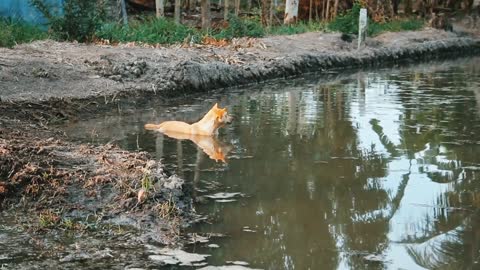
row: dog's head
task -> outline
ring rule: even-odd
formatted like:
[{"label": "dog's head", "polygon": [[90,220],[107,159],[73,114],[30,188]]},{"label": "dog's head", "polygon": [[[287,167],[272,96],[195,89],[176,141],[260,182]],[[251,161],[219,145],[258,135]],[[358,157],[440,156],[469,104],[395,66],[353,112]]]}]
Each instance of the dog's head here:
[{"label": "dog's head", "polygon": [[215,116],[215,122],[218,126],[222,126],[226,124],[230,124],[232,122],[232,118],[228,113],[226,108],[219,108],[217,103],[213,106],[212,110]]}]

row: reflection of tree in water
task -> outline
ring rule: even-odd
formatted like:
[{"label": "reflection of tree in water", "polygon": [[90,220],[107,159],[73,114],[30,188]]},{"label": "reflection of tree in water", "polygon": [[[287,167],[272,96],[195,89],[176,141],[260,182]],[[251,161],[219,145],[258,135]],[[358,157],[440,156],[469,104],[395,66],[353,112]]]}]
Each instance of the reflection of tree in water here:
[{"label": "reflection of tree in water", "polygon": [[430,269],[473,269],[478,266],[479,250],[478,240],[480,237],[480,217],[477,213],[464,219],[462,223],[457,227],[429,239],[418,245],[413,245],[408,248],[408,252],[418,265]]},{"label": "reflection of tree in water", "polygon": [[390,76],[390,80],[396,82],[401,90],[398,95],[405,107],[400,128],[402,143],[409,157],[420,159],[420,170],[425,167],[424,173],[433,181],[439,183],[452,183],[452,188],[437,197],[433,216],[435,220],[428,221],[435,226],[423,234],[421,238],[405,239],[404,243],[416,243],[409,246],[408,251],[417,264],[430,269],[469,269],[475,266],[478,258],[480,235],[480,216],[477,209],[473,213],[467,210],[448,211],[457,208],[479,209],[479,183],[478,165],[480,161],[478,155],[480,148],[477,143],[479,139],[480,127],[477,111],[480,106],[477,96],[479,71],[474,64],[451,69],[445,72],[430,72],[415,73],[413,83]]},{"label": "reflection of tree in water", "polygon": [[[261,254],[268,253],[262,261],[272,263],[265,268],[272,269],[306,269],[312,266],[322,266],[326,269],[337,268],[339,247],[343,251],[358,251],[381,252],[387,246],[382,244],[387,242],[388,224],[383,220],[362,220],[352,221],[353,217],[365,215],[387,207],[389,196],[375,180],[385,176],[387,160],[370,149],[359,149],[355,127],[348,118],[349,93],[341,90],[341,85],[334,85],[310,91],[292,91],[285,93],[244,98],[241,102],[240,109],[235,111],[236,119],[248,119],[248,124],[235,126],[235,132],[240,139],[239,145],[255,152],[247,153],[256,156],[254,161],[241,163],[242,168],[231,168],[232,171],[245,171],[245,178],[258,178],[267,177],[271,180],[256,181],[254,187],[259,190],[267,190],[272,192],[257,195],[262,199],[251,198],[257,201],[258,207],[270,211],[261,216],[266,218],[261,222],[269,236],[253,246]],[[365,262],[361,259],[348,261],[353,269],[363,268]],[[235,217],[229,215],[230,223],[240,222],[241,217]],[[261,204],[273,200],[273,206],[264,207]],[[280,200],[276,200],[277,194],[287,194]],[[290,202],[295,202],[295,210],[288,206]],[[305,261],[305,255],[312,259]],[[287,188],[288,192],[278,191]],[[340,241],[342,246],[338,247]]]}]

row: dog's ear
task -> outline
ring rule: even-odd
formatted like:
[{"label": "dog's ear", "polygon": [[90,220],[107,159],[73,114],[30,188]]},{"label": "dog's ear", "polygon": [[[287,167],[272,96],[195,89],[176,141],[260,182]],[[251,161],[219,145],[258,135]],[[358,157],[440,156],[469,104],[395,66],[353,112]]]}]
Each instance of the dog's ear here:
[{"label": "dog's ear", "polygon": [[218,103],[215,103],[212,109],[218,109]]},{"label": "dog's ear", "polygon": [[215,113],[218,119],[220,119],[225,115],[226,111],[226,109],[217,109],[216,108]]}]

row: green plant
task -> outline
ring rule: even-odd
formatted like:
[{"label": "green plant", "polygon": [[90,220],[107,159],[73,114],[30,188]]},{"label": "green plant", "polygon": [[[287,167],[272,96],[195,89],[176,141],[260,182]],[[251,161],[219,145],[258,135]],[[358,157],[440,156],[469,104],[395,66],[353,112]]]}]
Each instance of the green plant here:
[{"label": "green plant", "polygon": [[360,10],[362,7],[360,3],[356,1],[353,5],[352,9],[348,10],[346,13],[336,17],[333,21],[329,23],[328,28],[333,31],[336,31],[347,34],[354,34],[358,33],[358,20],[360,12]]},{"label": "green plant", "polygon": [[[416,19],[395,20],[383,23],[378,23],[368,18],[368,23],[367,34],[370,36],[374,36],[386,31],[394,32],[397,31],[401,31],[416,30],[421,29],[424,25],[424,21]],[[337,17],[331,22],[328,25],[328,29],[332,31],[337,31],[346,34],[358,34],[358,23],[360,10],[362,7],[359,2],[355,2],[351,10],[348,11],[344,14]]]},{"label": "green plant", "polygon": [[145,174],[141,181],[142,188],[143,190],[148,192],[149,191],[153,188],[153,184],[151,179],[149,175],[147,174]]},{"label": "green plant", "polygon": [[258,19],[243,19],[231,14],[229,18],[228,26],[225,28],[220,30],[218,33],[214,33],[213,36],[218,39],[231,39],[237,37],[246,37],[244,36],[253,37],[263,37],[265,34],[265,30]]},{"label": "green plant", "polygon": [[275,35],[289,35],[302,33],[309,32],[314,32],[321,31],[325,30],[326,25],[324,23],[320,22],[312,22],[310,23],[300,22],[296,24],[294,24],[284,25],[284,24],[267,29],[268,34]]},{"label": "green plant", "polygon": [[370,23],[368,27],[368,35],[373,36],[375,36],[383,32],[387,31],[391,32],[406,31],[418,30],[422,28],[424,26],[424,22],[423,20],[415,19],[408,19],[404,20],[396,20],[384,23]]},{"label": "green plant", "polygon": [[46,32],[35,26],[22,21],[6,18],[8,19],[0,19],[0,47],[12,47],[17,44],[29,42],[36,40],[46,39],[48,36]]},{"label": "green plant", "polygon": [[118,24],[105,24],[96,31],[95,35],[97,38],[104,39],[114,42],[131,42],[133,41],[154,44],[158,43],[163,44],[182,42],[188,37],[199,35],[199,32],[192,28],[190,28],[184,25],[176,24],[171,20],[164,18],[145,17],[142,20],[132,21],[128,27]]},{"label": "green plant", "polygon": [[39,224],[41,228],[51,228],[56,226],[61,220],[58,214],[50,210],[44,210],[46,211],[42,211],[39,216]]},{"label": "green plant", "polygon": [[52,34],[57,38],[63,40],[76,40],[82,42],[91,40],[95,32],[105,21],[106,15],[105,5],[103,1],[93,0],[65,0],[61,8],[49,5],[43,0],[31,0],[31,4],[39,10],[47,20]]}]

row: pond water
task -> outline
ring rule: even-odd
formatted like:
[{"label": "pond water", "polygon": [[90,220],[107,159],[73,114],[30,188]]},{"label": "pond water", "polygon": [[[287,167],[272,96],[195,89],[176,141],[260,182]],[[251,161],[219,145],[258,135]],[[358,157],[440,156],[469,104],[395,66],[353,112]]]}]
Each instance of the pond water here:
[{"label": "pond water", "polygon": [[[358,72],[333,72],[326,76],[310,76],[211,94],[160,104],[153,102],[147,107],[132,109],[128,113],[112,114],[68,125],[65,130],[73,138],[103,143],[111,140],[126,149],[148,151],[189,182],[197,213],[209,216],[208,221],[187,229],[196,233],[223,233],[226,237],[212,239],[210,243],[189,246],[187,250],[212,255],[207,259],[210,265],[223,265],[228,261],[245,261],[253,268],[271,269],[470,269],[480,267],[480,84],[479,57],[410,66]],[[220,131],[219,139],[203,142],[203,149],[191,140],[180,141],[143,129],[143,124],[175,119],[192,122],[197,120],[216,102],[227,107],[235,122]],[[204,196],[220,192],[232,193],[232,198],[212,199]],[[225,156],[225,163],[212,160],[210,150]]]}]

